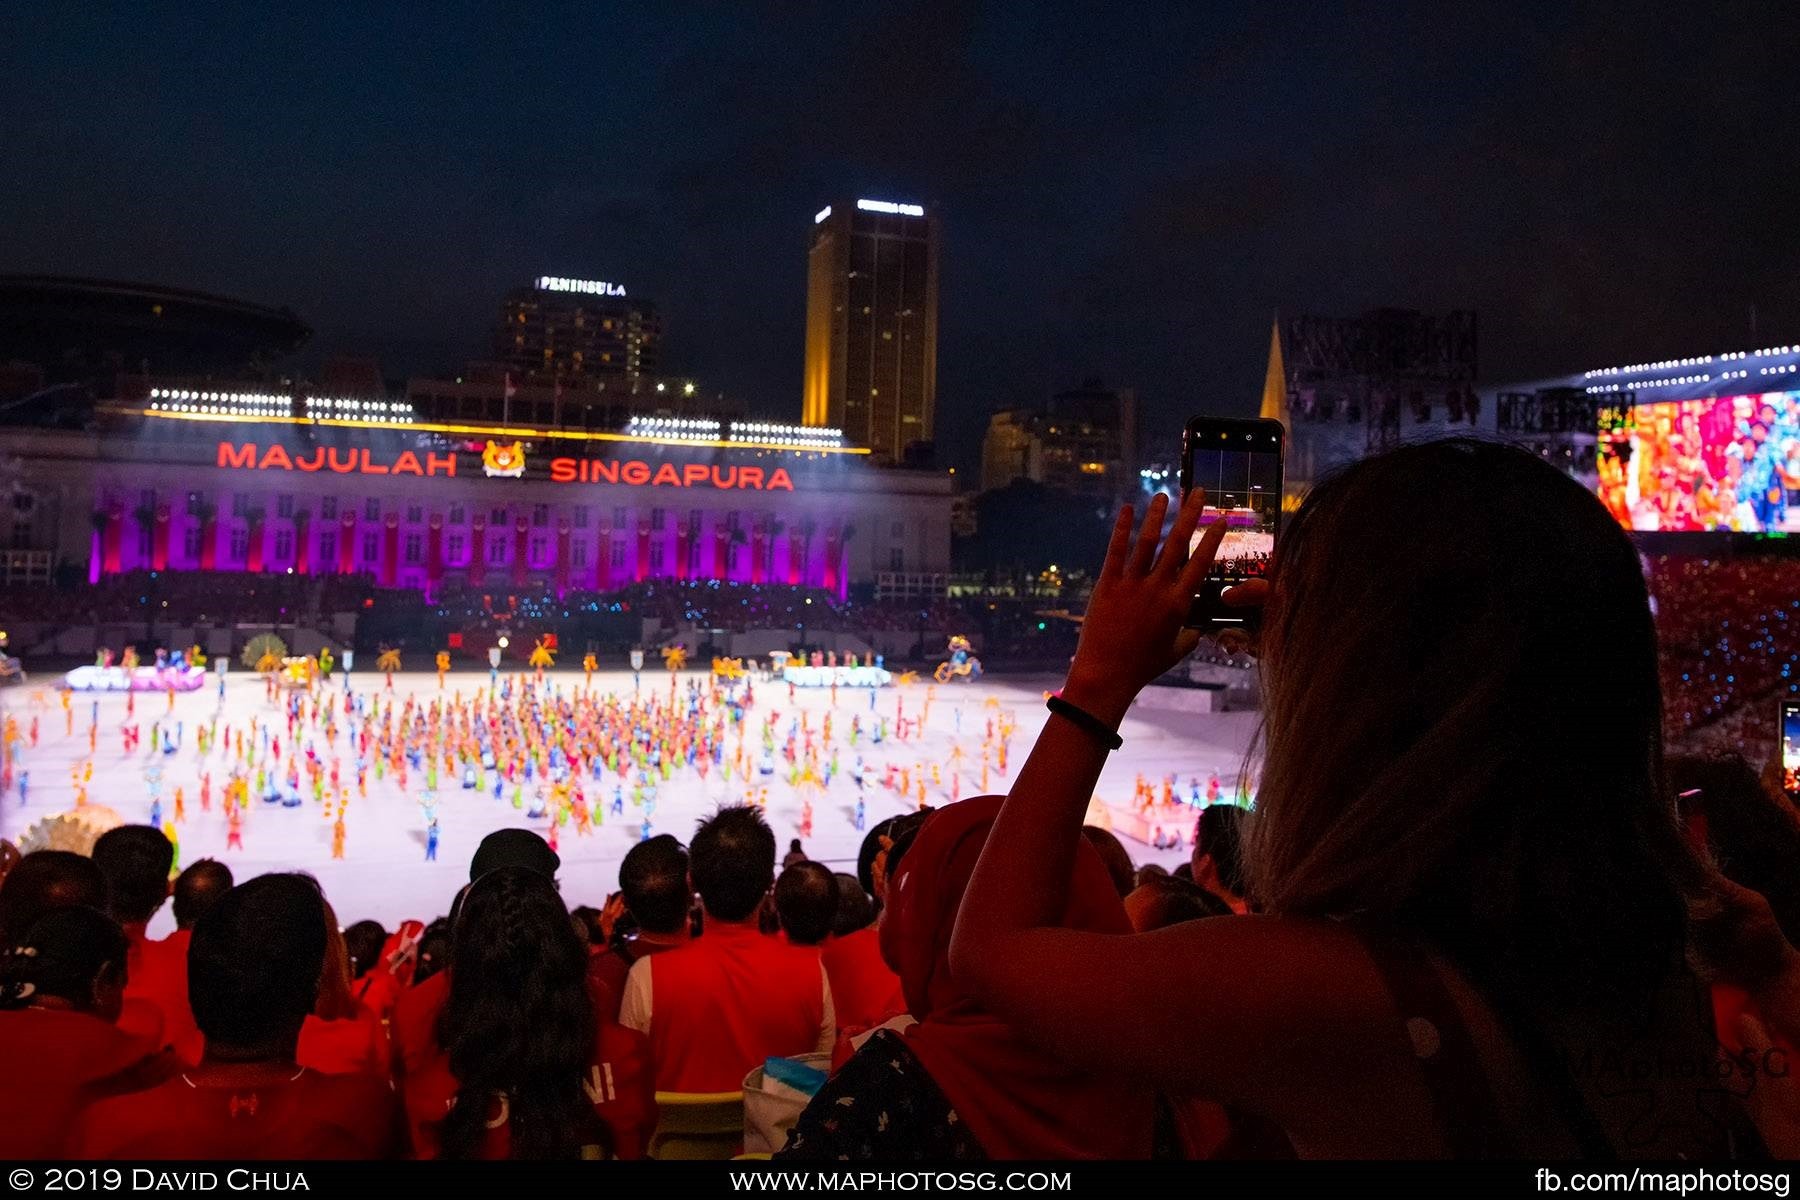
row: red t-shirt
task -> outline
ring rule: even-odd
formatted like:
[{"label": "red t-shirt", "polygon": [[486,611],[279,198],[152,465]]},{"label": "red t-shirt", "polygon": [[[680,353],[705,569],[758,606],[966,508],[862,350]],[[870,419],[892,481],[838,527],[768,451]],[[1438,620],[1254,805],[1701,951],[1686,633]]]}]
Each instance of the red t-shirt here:
[{"label": "red t-shirt", "polygon": [[840,1032],[872,1028],[908,1010],[899,978],[881,956],[878,928],[870,926],[844,936],[827,939],[821,948],[821,954],[831,989],[837,1026]]},{"label": "red t-shirt", "polygon": [[391,1086],[379,1077],[355,1075],[328,1075],[289,1065],[269,1070],[240,1069],[240,1082],[195,1081],[196,1075],[186,1072],[157,1087],[93,1104],[81,1116],[68,1149],[74,1158],[211,1159],[379,1159],[393,1156],[400,1148],[399,1104]]},{"label": "red t-shirt", "polygon": [[106,1097],[154,1086],[173,1075],[180,1066],[153,1041],[137,1037],[98,1017],[69,1011],[26,1009],[0,1013],[0,1064],[4,1064],[4,1082],[0,1084],[0,1159],[58,1158],[63,1155],[70,1125],[85,1106]]},{"label": "red t-shirt", "polygon": [[617,1020],[630,967],[639,959],[678,948],[689,941],[685,936],[673,941],[652,940],[641,935],[630,939],[621,949],[602,948],[591,950],[588,974],[588,984],[605,1018]]},{"label": "red t-shirt", "polygon": [[824,1026],[824,987],[819,948],[794,946],[782,938],[762,935],[754,924],[708,921],[704,935],[670,952],[659,954],[634,969],[650,968],[651,995],[650,1038],[659,1090],[707,1093],[739,1090],[747,1073],[770,1056],[796,1056],[818,1051]]},{"label": "red t-shirt", "polygon": [[444,970],[415,985],[400,991],[389,1024],[397,1071],[403,1075],[424,1069],[439,1053],[436,1038],[436,1026],[439,1014],[449,995],[449,970]]},{"label": "red t-shirt", "polygon": [[[163,1045],[170,1047],[186,1065],[198,1065],[204,1049],[204,1039],[192,1016],[188,993],[187,958],[190,931],[177,931],[165,940],[148,940],[140,926],[126,927],[129,946],[127,963],[126,1008],[120,1019],[121,1026],[142,1036],[160,1036]],[[160,1017],[160,1033],[150,1017],[151,1011]]]},{"label": "red t-shirt", "polygon": [[[612,1158],[634,1159],[643,1157],[657,1118],[654,1075],[650,1064],[648,1038],[602,1018],[594,1061],[581,1084],[599,1119],[610,1133]],[[421,1159],[435,1158],[439,1154],[438,1125],[449,1110],[459,1089],[446,1054],[440,1053],[422,1069],[409,1073],[403,1085],[406,1114],[414,1153]],[[504,1097],[496,1097],[490,1105],[488,1134],[479,1157],[496,1161],[510,1157],[509,1116]]]},{"label": "red t-shirt", "polygon": [[315,1016],[308,1016],[303,1026],[296,1052],[298,1064],[326,1074],[368,1074],[386,1077],[392,1068],[385,1030],[374,1012],[362,1009],[355,1017],[327,1021]]}]

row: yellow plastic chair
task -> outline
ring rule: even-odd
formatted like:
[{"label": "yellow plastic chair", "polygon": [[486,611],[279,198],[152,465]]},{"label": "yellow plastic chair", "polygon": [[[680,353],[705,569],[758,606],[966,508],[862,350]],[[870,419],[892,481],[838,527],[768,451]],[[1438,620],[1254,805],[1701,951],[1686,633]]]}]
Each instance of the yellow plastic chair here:
[{"label": "yellow plastic chair", "polygon": [[746,1152],[731,1156],[733,1161],[770,1161],[772,1157],[770,1153],[764,1152]]},{"label": "yellow plastic chair", "polygon": [[658,1124],[649,1142],[649,1156],[654,1159],[685,1160],[728,1160],[741,1151],[744,1139],[743,1092],[695,1093],[657,1091],[656,1098],[659,1110]]}]

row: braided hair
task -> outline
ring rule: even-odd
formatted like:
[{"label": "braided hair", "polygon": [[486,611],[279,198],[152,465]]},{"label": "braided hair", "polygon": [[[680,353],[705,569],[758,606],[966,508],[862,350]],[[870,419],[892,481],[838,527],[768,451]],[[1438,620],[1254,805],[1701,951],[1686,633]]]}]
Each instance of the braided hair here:
[{"label": "braided hair", "polygon": [[0,1011],[27,1008],[50,996],[67,1002],[77,1010],[110,1017],[117,1014],[97,1012],[104,1007],[103,994],[121,994],[126,979],[128,943],[118,924],[99,910],[83,906],[56,909],[36,920],[26,937],[0,954]]},{"label": "braided hair", "polygon": [[440,1127],[441,1157],[451,1159],[479,1158],[496,1102],[502,1104],[513,1159],[565,1159],[581,1157],[593,1146],[610,1152],[610,1139],[582,1085],[597,1052],[597,1015],[586,986],[587,952],[551,879],[533,870],[509,866],[485,873],[468,888],[453,930],[449,995],[436,1030],[459,1089]]}]

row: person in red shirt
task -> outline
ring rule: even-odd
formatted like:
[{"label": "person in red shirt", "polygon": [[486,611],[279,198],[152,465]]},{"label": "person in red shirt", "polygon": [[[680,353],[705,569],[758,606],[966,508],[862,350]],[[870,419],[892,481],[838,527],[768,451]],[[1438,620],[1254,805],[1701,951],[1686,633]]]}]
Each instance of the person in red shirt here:
[{"label": "person in red shirt", "polygon": [[792,945],[820,947],[831,934],[837,901],[836,884],[831,871],[821,863],[803,860],[785,866],[773,889],[773,903],[783,935]]},{"label": "person in red shirt", "polygon": [[637,962],[628,972],[620,1023],[649,1035],[659,1091],[724,1092],[739,1090],[746,1073],[772,1056],[831,1054],[835,1033],[832,999],[817,947],[801,946],[758,932],[757,913],[774,880],[775,837],[756,807],[726,806],[700,825],[689,848],[691,882],[701,897],[705,915],[704,934],[687,945]]},{"label": "person in red shirt", "polygon": [[373,1159],[391,1156],[399,1148],[399,1106],[387,1080],[367,1075],[324,1075],[296,1063],[296,1047],[302,1026],[315,1004],[326,948],[326,907],[315,882],[302,875],[270,873],[236,887],[194,928],[189,953],[190,996],[197,1025],[205,1037],[205,1056],[200,1065],[156,1087],[92,1104],[78,1120],[68,1149],[73,1157],[164,1159]]},{"label": "person in red shirt", "polygon": [[385,1030],[379,1015],[356,1000],[351,987],[349,953],[332,908],[326,903],[327,946],[317,1000],[302,1029],[296,1055],[299,1063],[325,1074],[371,1073],[385,1076],[390,1071],[389,1049]]},{"label": "person in red shirt", "polygon": [[603,948],[590,959],[590,984],[606,1015],[617,1020],[628,973],[637,960],[685,945],[690,939],[690,914],[693,894],[688,877],[688,854],[675,837],[663,833],[633,846],[620,865],[619,879],[624,909],[636,922],[637,932],[618,946]]},{"label": "person in red shirt", "polygon": [[396,978],[382,963],[381,951],[388,938],[386,930],[375,920],[362,920],[344,929],[343,935],[350,962],[350,990],[356,1000],[383,1020],[389,1017],[400,990]]},{"label": "person in red shirt", "polygon": [[94,908],[77,907],[52,910],[0,962],[0,1063],[5,1063],[5,1084],[0,1089],[0,1159],[60,1158],[69,1124],[86,1104],[104,1096],[153,1086],[179,1068],[152,1040],[135,1037],[113,1024],[123,1004],[129,946],[117,923]]},{"label": "person in red shirt", "polygon": [[834,876],[836,899],[831,936],[820,949],[830,985],[837,1025],[841,1032],[865,1031],[907,1011],[900,978],[882,957],[873,903],[855,875],[840,873]]},{"label": "person in red shirt", "polygon": [[441,1050],[406,1078],[404,1099],[416,1154],[452,1159],[642,1158],[657,1117],[647,1038],[600,1016],[586,983],[587,952],[551,879],[526,867],[507,867],[483,875],[468,887],[455,920],[448,994],[436,1029]]},{"label": "person in red shirt", "polygon": [[92,858],[106,882],[107,910],[123,929],[131,947],[125,1009],[120,1019],[123,1028],[147,1036],[157,1036],[190,1066],[199,1061],[202,1048],[187,1000],[185,939],[151,940],[146,927],[171,894],[170,876],[174,854],[172,843],[159,829],[145,825],[123,825],[106,831],[94,843]]}]

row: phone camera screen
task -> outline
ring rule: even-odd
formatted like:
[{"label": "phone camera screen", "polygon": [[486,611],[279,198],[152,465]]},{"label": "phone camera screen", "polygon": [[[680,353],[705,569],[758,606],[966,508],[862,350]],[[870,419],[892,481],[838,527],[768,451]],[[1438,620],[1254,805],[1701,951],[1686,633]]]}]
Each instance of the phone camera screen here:
[{"label": "phone camera screen", "polygon": [[1273,553],[1281,506],[1281,464],[1279,438],[1272,434],[1247,432],[1209,432],[1193,438],[1189,477],[1191,486],[1205,489],[1205,508],[1190,549],[1196,548],[1205,530],[1222,516],[1226,522],[1226,532],[1210,577],[1228,585],[1266,574]]}]

